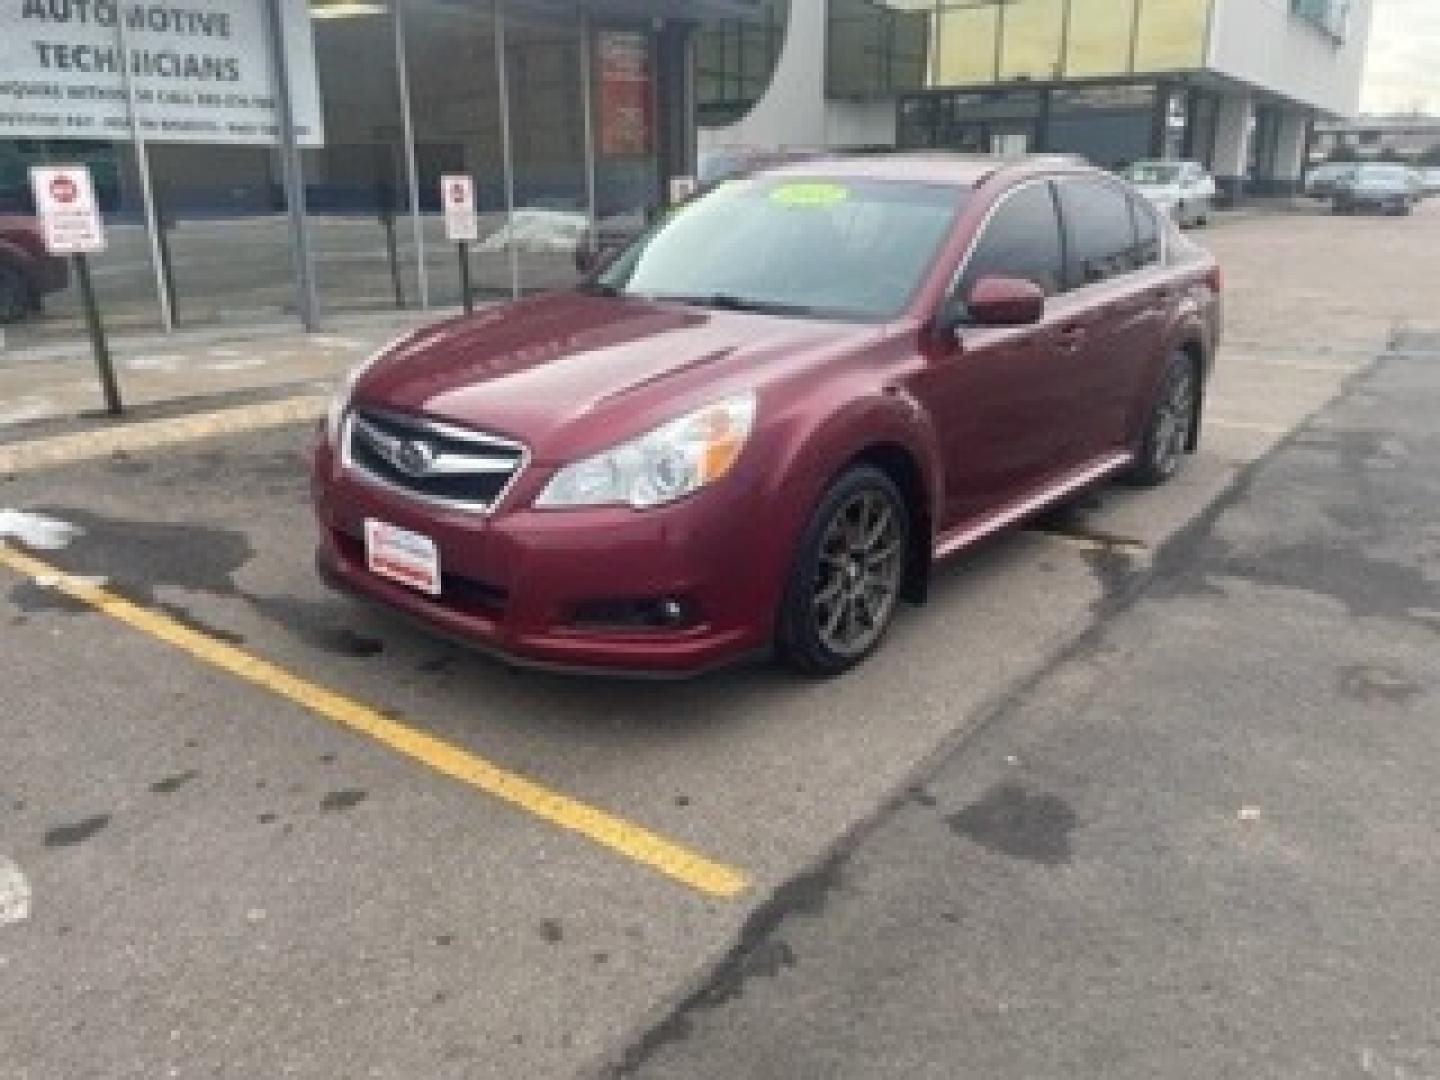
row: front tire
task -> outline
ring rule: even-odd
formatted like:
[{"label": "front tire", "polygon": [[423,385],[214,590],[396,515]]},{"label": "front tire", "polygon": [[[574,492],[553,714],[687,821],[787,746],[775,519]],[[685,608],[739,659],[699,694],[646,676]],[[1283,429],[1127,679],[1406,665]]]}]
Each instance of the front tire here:
[{"label": "front tire", "polygon": [[1194,443],[1200,418],[1200,377],[1197,363],[1186,353],[1176,353],[1168,366],[1147,423],[1138,458],[1127,474],[1127,480],[1139,486],[1152,487],[1165,483],[1178,474]]},{"label": "front tire", "polygon": [[910,545],[911,516],[903,496],[889,476],[872,466],[860,465],[843,472],[825,492],[801,536],[786,586],[777,625],[777,652],[785,664],[805,676],[819,679],[835,677],[860,663],[880,645],[900,599]]}]

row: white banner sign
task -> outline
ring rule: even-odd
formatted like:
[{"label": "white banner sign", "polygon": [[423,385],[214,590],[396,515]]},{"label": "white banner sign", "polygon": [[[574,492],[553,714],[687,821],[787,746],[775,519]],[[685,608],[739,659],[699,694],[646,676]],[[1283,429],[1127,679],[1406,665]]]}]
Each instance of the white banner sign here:
[{"label": "white banner sign", "polygon": [[452,242],[472,242],[478,240],[478,225],[473,177],[466,174],[444,174],[441,178],[442,201],[447,239]]},{"label": "white banner sign", "polygon": [[35,166],[30,169],[30,180],[46,250],[53,255],[97,253],[105,249],[102,221],[97,206],[89,172],[84,166]]},{"label": "white banner sign", "polygon": [[[120,0],[0,0],[0,140],[18,138],[128,140],[131,136],[121,65],[128,64],[141,137],[153,141],[271,145],[279,140],[274,82],[263,0],[178,0],[174,5]],[[310,18],[306,0],[281,0],[297,138],[303,146],[324,144]],[[122,19],[125,50],[120,44]]]}]

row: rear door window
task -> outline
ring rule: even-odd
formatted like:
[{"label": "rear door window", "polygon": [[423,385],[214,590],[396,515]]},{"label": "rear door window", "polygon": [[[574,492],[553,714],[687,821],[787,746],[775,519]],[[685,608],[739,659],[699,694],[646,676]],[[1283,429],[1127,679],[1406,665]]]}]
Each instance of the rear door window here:
[{"label": "rear door window", "polygon": [[1049,296],[1057,295],[1063,288],[1063,261],[1060,228],[1051,186],[1048,182],[1032,182],[1016,190],[997,207],[973,249],[959,285],[959,295],[965,298],[978,280],[987,277],[1008,277],[1032,281]]},{"label": "rear door window", "polygon": [[1138,266],[1149,266],[1158,263],[1161,258],[1161,245],[1159,224],[1155,214],[1148,200],[1132,197],[1130,201],[1135,223],[1136,244],[1134,264]]},{"label": "rear door window", "polygon": [[1128,194],[1117,185],[1098,178],[1079,177],[1064,179],[1058,186],[1060,205],[1066,233],[1067,249],[1065,284],[1068,290],[1102,282],[1130,272],[1143,263],[1137,263],[1137,237]]}]

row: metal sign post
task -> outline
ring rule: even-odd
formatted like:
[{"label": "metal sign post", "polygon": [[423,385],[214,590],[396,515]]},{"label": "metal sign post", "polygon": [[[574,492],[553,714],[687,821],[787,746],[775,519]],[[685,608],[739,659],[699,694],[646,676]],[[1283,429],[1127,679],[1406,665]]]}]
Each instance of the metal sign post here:
[{"label": "metal sign post", "polygon": [[45,247],[51,255],[70,255],[85,310],[86,319],[107,409],[111,415],[120,415],[124,409],[90,274],[87,255],[105,250],[103,223],[95,199],[93,184],[87,166],[70,166],[33,166],[30,170],[30,181]]},{"label": "metal sign post", "polygon": [[113,364],[92,283],[87,255],[77,252],[71,258],[80,290],[90,337],[108,413],[113,416],[122,415],[123,406]]},{"label": "metal sign post", "polygon": [[470,270],[468,244],[478,239],[478,224],[473,176],[466,174],[446,174],[441,176],[441,196],[447,239],[457,244],[463,308],[468,315],[474,310]]}]

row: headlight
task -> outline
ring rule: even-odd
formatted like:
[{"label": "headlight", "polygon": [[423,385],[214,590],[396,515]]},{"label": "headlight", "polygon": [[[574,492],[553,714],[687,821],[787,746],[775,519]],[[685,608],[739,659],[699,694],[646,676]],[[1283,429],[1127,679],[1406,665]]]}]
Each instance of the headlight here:
[{"label": "headlight", "polygon": [[675,501],[727,474],[737,459],[753,424],[756,400],[753,393],[744,393],[706,406],[599,454],[564,467],[555,474],[535,502],[536,507],[547,508],[617,505],[645,508]]},{"label": "headlight", "polygon": [[361,377],[379,360],[406,342],[412,336],[413,331],[400,336],[373,352],[363,361],[348,371],[334,392],[327,409],[325,420],[325,430],[328,442],[333,445],[338,443],[342,423],[349,406],[352,394]]}]

